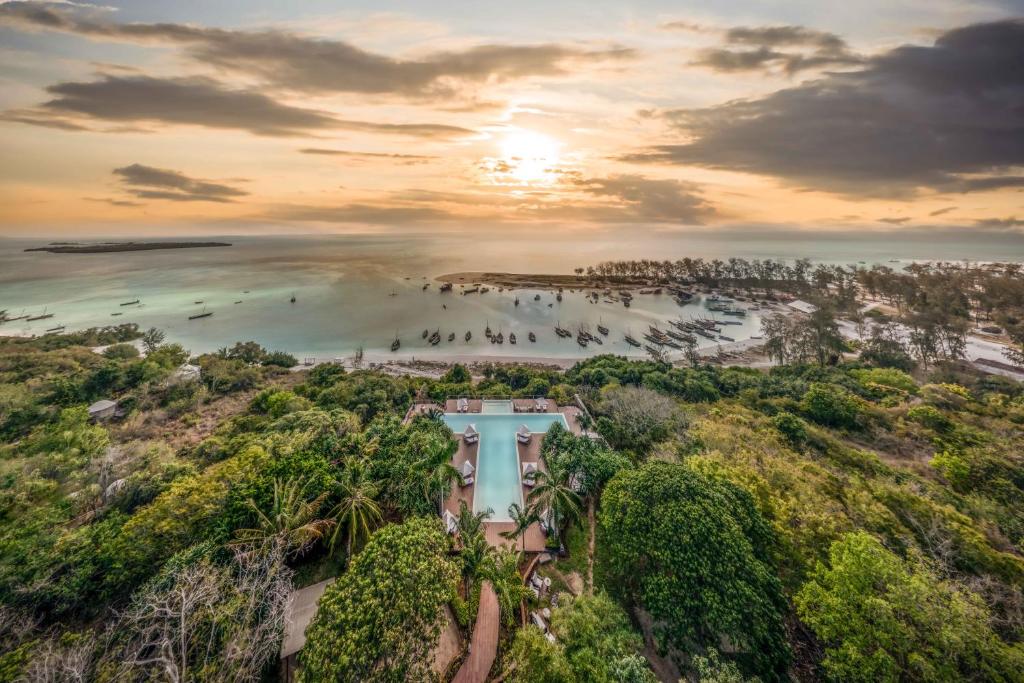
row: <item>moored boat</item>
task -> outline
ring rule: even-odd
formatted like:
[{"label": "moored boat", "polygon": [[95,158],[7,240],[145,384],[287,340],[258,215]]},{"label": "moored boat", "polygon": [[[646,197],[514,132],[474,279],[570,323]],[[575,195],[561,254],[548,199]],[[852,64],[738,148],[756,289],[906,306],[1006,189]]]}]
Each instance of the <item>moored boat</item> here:
[{"label": "moored boat", "polygon": [[532,331],[528,333],[528,337],[530,342],[536,342],[536,336]]}]

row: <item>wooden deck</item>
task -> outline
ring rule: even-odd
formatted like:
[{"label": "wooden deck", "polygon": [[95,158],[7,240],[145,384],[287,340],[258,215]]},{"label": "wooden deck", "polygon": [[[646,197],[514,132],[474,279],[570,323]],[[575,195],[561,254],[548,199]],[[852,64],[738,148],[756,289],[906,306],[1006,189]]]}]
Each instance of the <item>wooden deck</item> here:
[{"label": "wooden deck", "polygon": [[490,582],[484,581],[481,587],[480,601],[470,647],[469,655],[453,679],[451,683],[484,683],[487,679],[496,655],[499,629],[499,608],[496,595]]}]

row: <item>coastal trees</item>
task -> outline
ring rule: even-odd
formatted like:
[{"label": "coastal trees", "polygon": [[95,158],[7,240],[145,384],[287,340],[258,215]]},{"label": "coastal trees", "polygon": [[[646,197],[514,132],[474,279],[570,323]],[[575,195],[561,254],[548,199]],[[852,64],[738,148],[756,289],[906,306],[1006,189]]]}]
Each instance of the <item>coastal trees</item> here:
[{"label": "coastal trees", "polygon": [[318,517],[328,493],[323,492],[311,497],[309,480],[297,479],[283,480],[279,478],[273,482],[273,497],[270,509],[264,510],[251,498],[246,501],[257,522],[257,527],[237,529],[236,534],[237,544],[249,544],[255,542],[279,541],[288,556],[300,555],[314,543],[323,539],[335,524],[333,520]]},{"label": "coastal trees", "polygon": [[346,531],[346,556],[350,558],[360,538],[365,539],[369,537],[372,529],[380,524],[382,520],[381,511],[376,499],[380,491],[380,485],[371,479],[368,464],[363,458],[353,458],[346,463],[336,485],[340,501],[329,516],[338,521],[330,540],[330,547],[334,549],[342,526]]},{"label": "coastal trees", "polygon": [[921,561],[903,561],[868,533],[860,531],[847,534],[830,546],[828,565],[820,564],[795,598],[798,614],[828,646],[823,665],[830,678],[847,681],[947,680],[981,679],[995,681],[1017,681],[1024,668],[1024,650],[1001,643],[988,626],[988,615],[978,597],[935,575]]},{"label": "coastal trees", "polygon": [[581,499],[571,483],[568,468],[549,465],[548,471],[539,471],[535,473],[535,484],[527,498],[533,514],[549,528],[556,543],[560,544],[563,531],[568,525],[578,520],[581,510]]},{"label": "coastal trees", "polygon": [[[603,593],[587,596],[582,596],[566,600],[553,611],[551,621],[551,630],[562,645],[563,653],[577,681],[601,683],[620,683],[620,669],[629,669],[628,663],[623,661],[635,655],[643,645],[640,636],[633,630],[625,613],[610,597]],[[653,683],[655,679],[649,669],[643,670],[629,679],[637,682],[644,681]]]},{"label": "coastal trees", "polygon": [[665,439],[675,431],[685,426],[685,419],[674,401],[648,387],[613,387],[604,393],[597,407],[600,415],[597,419],[597,429],[613,448],[632,452],[642,456],[646,454],[654,444]]},{"label": "coastal trees", "polygon": [[459,571],[447,555],[448,541],[438,519],[414,518],[402,524],[389,525],[375,532],[361,552],[356,555],[349,570],[324,591],[317,613],[307,630],[307,642],[300,655],[299,681],[380,681],[395,682],[426,679],[430,665],[430,653],[441,631],[444,604],[452,598]]},{"label": "coastal trees", "polygon": [[151,354],[157,350],[162,345],[166,338],[166,334],[161,330],[152,326],[146,332],[142,334],[141,341],[147,354]]},{"label": "coastal trees", "polygon": [[523,538],[523,549],[525,552],[525,539],[524,534],[531,524],[538,520],[532,509],[521,506],[514,502],[509,505],[508,512],[509,516],[514,525],[513,529],[501,533],[502,537],[508,540],[516,541]]},{"label": "coastal trees", "polygon": [[172,558],[160,573],[138,592],[107,636],[107,647],[96,669],[115,680],[229,680],[241,683],[260,680],[267,663],[274,660],[283,633],[286,606],[291,589],[292,571],[284,564],[286,549],[276,538],[239,549],[228,563],[219,563],[210,558],[214,548],[209,544],[197,546]]},{"label": "coastal trees", "polygon": [[685,465],[651,461],[638,469],[622,470],[608,485],[603,495],[600,519],[604,565],[609,587],[628,607],[647,611],[659,625],[658,636],[662,644],[686,650],[696,645],[716,646],[726,637],[735,649],[734,657],[747,670],[772,680],[782,677],[790,658],[781,623],[785,605],[768,553],[773,536],[747,492],[726,481],[691,470]]}]

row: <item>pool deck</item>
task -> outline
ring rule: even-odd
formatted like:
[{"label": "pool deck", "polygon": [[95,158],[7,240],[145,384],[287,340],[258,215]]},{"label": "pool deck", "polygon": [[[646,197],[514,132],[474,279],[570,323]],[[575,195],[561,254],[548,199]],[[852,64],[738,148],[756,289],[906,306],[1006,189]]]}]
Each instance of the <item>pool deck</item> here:
[{"label": "pool deck", "polygon": [[[546,537],[539,524],[533,523],[520,539],[510,540],[501,536],[502,532],[511,531],[514,527],[513,522],[486,522],[484,526],[486,538],[492,546],[509,545],[515,544],[516,548],[529,553],[545,551]],[[517,443],[517,453],[521,472],[523,463],[534,462],[540,471],[547,471],[540,454],[543,434],[535,432],[528,444]],[[444,509],[457,516],[462,500],[472,511],[473,505],[474,485],[462,487],[457,482],[452,485],[450,494],[444,503]],[[461,470],[464,463],[469,461],[476,470],[479,443],[465,444],[461,434],[455,434],[459,445],[452,459],[452,465]],[[579,410],[576,406],[559,407],[549,401],[548,413],[562,412],[570,429],[576,435],[583,433],[578,420]],[[532,488],[524,485],[522,489],[522,498],[525,503]],[[470,412],[480,412],[480,401],[475,405],[470,401]],[[455,401],[450,399],[448,407],[455,408]]]}]

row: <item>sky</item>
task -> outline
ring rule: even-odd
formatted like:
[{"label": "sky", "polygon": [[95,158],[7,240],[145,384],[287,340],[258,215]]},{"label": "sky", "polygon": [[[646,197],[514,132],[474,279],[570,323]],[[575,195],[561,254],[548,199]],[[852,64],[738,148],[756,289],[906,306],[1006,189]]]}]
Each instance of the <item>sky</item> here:
[{"label": "sky", "polygon": [[1024,0],[935,0],[644,2],[577,1],[443,2],[208,0],[105,2],[0,2],[0,236],[121,234],[134,236],[195,234],[535,230],[579,231],[776,230],[966,233],[983,237],[1024,231]]}]

